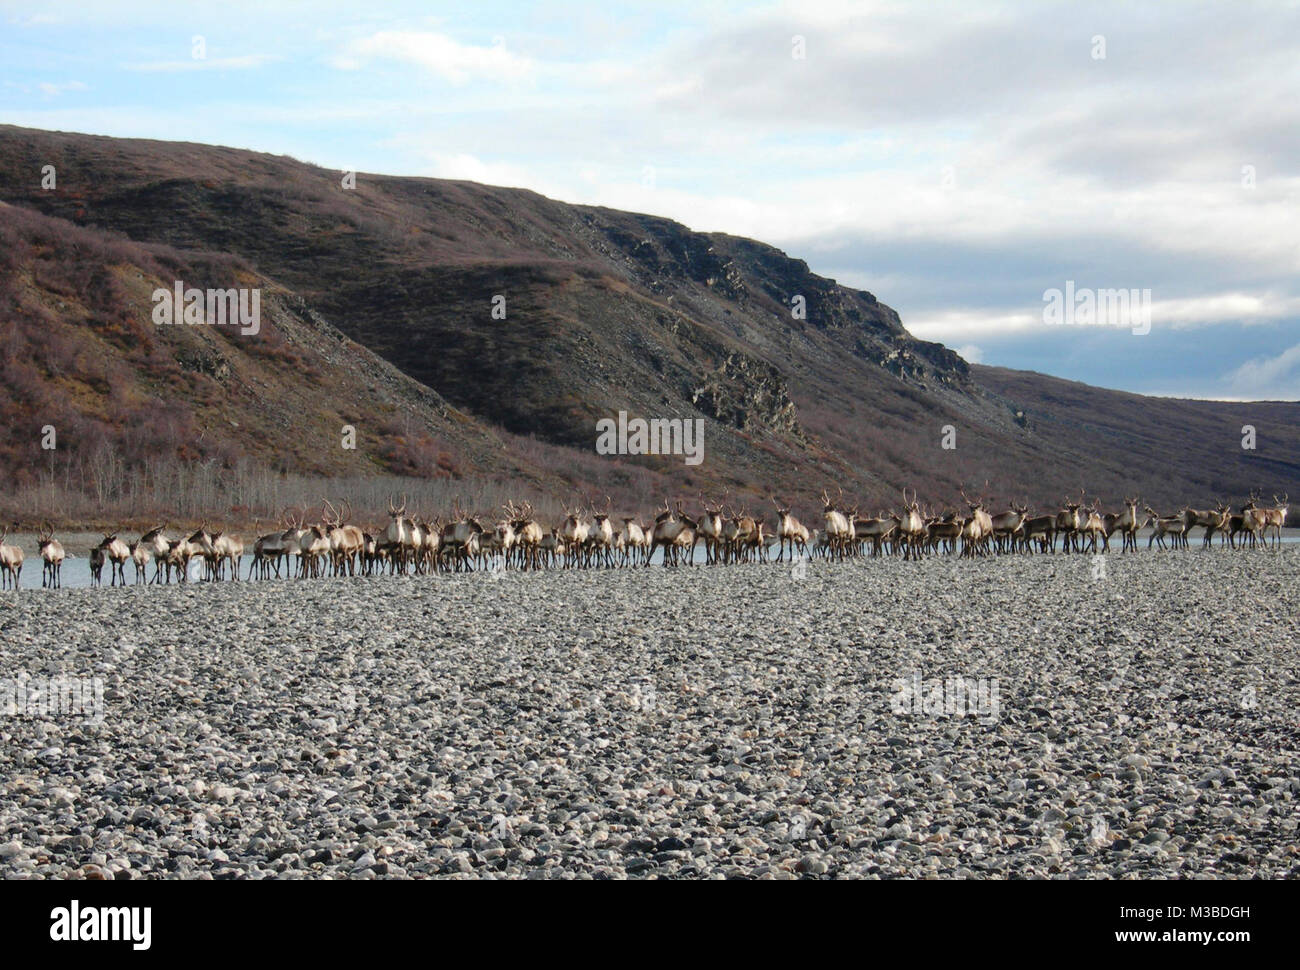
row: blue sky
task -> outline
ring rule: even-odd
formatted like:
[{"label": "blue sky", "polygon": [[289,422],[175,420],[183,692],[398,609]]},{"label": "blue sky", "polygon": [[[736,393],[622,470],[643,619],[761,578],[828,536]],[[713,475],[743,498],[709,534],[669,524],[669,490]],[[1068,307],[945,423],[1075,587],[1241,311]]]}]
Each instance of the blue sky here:
[{"label": "blue sky", "polygon": [[[943,341],[972,359],[1147,393],[1220,398],[1300,398],[1300,7],[1295,3],[814,2],[776,3],[243,3],[14,3],[0,0],[0,122],[42,128],[231,145],[293,156],[339,169],[458,178],[531,188],[555,198],[663,214],[695,228],[758,237],[807,260],[815,271],[876,293],[919,336]],[[1150,290],[1151,329],[1046,325],[1042,293],[1069,280],[1081,288]]]}]

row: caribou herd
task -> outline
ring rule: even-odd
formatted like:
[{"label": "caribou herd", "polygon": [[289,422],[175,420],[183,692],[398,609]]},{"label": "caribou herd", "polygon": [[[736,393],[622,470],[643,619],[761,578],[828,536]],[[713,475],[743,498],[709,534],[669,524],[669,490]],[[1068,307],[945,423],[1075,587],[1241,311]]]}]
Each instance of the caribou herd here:
[{"label": "caribou herd", "polygon": [[[810,528],[794,516],[791,503],[771,497],[775,515],[755,515],[745,506],[698,497],[698,511],[689,515],[682,502],[664,502],[651,521],[613,515],[612,501],[567,506],[556,525],[544,526],[529,502],[504,504],[496,515],[462,508],[458,499],[448,519],[408,512],[406,499],[389,498],[386,522],[368,530],[352,524],[352,505],[324,499],[318,509],[285,508],[277,529],[258,536],[248,549],[240,538],[203,526],[189,534],[168,538],[165,526],[148,531],[132,544],[111,533],[89,551],[91,585],[100,585],[106,564],[111,585],[127,585],[127,563],[132,565],[134,583],[396,574],[478,570],[649,566],[657,550],[663,565],[694,565],[701,545],[706,565],[788,560],[816,556],[839,560],[859,556],[898,556],[907,561],[929,555],[957,555],[968,558],[1011,553],[1105,553],[1117,534],[1122,552],[1138,550],[1138,532],[1150,525],[1147,547],[1187,548],[1193,529],[1203,528],[1201,547],[1209,548],[1216,533],[1231,548],[1278,548],[1289,508],[1286,494],[1266,507],[1255,493],[1235,513],[1224,501],[1205,511],[1187,507],[1164,516],[1134,497],[1125,499],[1117,512],[1103,512],[1096,498],[1066,496],[1058,508],[1034,515],[1025,501],[996,510],[983,495],[973,499],[960,491],[965,508],[923,509],[915,492],[904,490],[901,508],[870,516],[823,489],[821,522]],[[60,587],[65,551],[46,522],[36,538],[43,564],[42,587]],[[8,528],[0,530],[0,577],[4,587],[17,589],[24,559],[22,547],[7,543]],[[239,575],[246,551],[250,554],[246,575]]]}]

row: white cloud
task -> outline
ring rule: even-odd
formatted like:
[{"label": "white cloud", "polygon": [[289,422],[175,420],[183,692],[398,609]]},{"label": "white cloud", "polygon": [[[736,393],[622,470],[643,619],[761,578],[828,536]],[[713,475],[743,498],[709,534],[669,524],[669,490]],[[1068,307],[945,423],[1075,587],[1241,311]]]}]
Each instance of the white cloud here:
[{"label": "white cloud", "polygon": [[509,51],[502,40],[487,46],[476,46],[460,43],[444,34],[425,31],[389,31],[379,32],[354,41],[332,60],[333,66],[346,70],[358,70],[374,60],[391,60],[415,65],[458,86],[473,80],[518,81],[530,77],[534,67],[532,60]]},{"label": "white cloud", "polygon": [[1228,382],[1233,391],[1257,400],[1267,398],[1288,399],[1300,399],[1300,343],[1286,349],[1274,357],[1255,358],[1239,366],[1228,375]]},{"label": "white cloud", "polygon": [[70,81],[60,83],[42,82],[38,84],[38,88],[42,94],[48,97],[55,97],[67,91],[81,91],[87,89],[87,85],[79,81]]},{"label": "white cloud", "polygon": [[[1165,300],[1152,299],[1150,305],[1151,327],[1179,330],[1228,322],[1250,324],[1268,324],[1300,315],[1300,297],[1289,297],[1273,294],[1249,294],[1230,292],[1197,297]],[[1042,302],[1028,307],[958,309],[921,314],[903,323],[917,337],[951,344],[956,341],[1027,331],[1057,332],[1065,325],[1048,325],[1044,320]]]},{"label": "white cloud", "polygon": [[948,343],[965,338],[1003,334],[1023,330],[1045,327],[1041,309],[1033,311],[1020,310],[1014,311],[971,309],[942,311],[923,315],[904,321],[906,328],[914,335],[920,338]]},{"label": "white cloud", "polygon": [[1268,292],[1257,294],[1231,292],[1202,297],[1153,301],[1151,314],[1153,326],[1161,324],[1180,329],[1226,322],[1255,323],[1270,323],[1300,315],[1300,297],[1290,297]]},{"label": "white cloud", "polygon": [[427,174],[432,177],[472,181],[495,186],[517,187],[535,184],[535,180],[525,168],[509,164],[486,162],[471,154],[430,152],[431,166]]}]

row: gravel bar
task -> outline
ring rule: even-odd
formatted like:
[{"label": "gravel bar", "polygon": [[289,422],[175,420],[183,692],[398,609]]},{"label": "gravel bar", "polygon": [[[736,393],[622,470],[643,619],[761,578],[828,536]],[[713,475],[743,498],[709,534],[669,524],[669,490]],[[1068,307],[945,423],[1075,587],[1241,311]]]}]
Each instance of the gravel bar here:
[{"label": "gravel bar", "polygon": [[[9,878],[833,878],[837,877],[1278,878],[1298,875],[1300,547],[1277,552],[1212,550],[1092,557],[1081,555],[799,564],[333,580],[7,593],[0,600],[0,673],[14,707],[0,713],[0,873]],[[35,690],[57,676],[101,682],[102,704],[92,710],[39,710]]]}]

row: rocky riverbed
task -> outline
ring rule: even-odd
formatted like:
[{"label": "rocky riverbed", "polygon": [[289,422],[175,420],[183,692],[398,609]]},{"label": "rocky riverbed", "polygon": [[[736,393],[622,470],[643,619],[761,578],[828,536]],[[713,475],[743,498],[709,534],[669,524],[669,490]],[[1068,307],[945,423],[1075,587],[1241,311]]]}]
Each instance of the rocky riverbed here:
[{"label": "rocky riverbed", "polygon": [[[1103,572],[1089,556],[759,566],[360,579],[6,593],[0,600],[0,742],[0,875],[23,878],[524,877],[1294,877],[1300,788],[1300,547],[1274,553],[1219,550],[1108,556]],[[58,676],[88,685],[77,708],[40,708]]]}]

